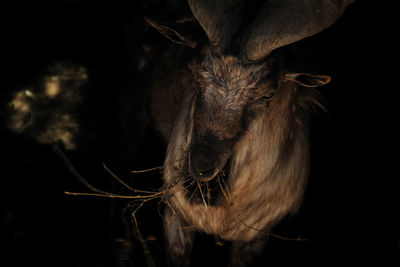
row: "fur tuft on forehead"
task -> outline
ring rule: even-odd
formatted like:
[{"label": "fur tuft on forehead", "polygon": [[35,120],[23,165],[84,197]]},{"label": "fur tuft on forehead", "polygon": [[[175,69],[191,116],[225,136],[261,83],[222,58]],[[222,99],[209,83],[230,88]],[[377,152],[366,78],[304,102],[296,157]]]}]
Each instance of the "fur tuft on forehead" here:
[{"label": "fur tuft on forehead", "polygon": [[265,64],[242,64],[238,57],[230,56],[218,56],[207,50],[204,60],[195,66],[191,66],[192,71],[196,71],[199,77],[198,82],[203,82],[204,89],[208,88],[215,89],[229,93],[237,93],[246,91],[255,88],[262,77],[265,70]]},{"label": "fur tuft on forehead", "polygon": [[231,56],[219,56],[207,51],[204,59],[200,62],[195,62],[190,65],[195,82],[195,86],[198,90],[198,95],[195,113],[195,123],[197,130],[201,135],[210,132],[221,139],[229,139],[234,137],[241,129],[241,117],[245,106],[249,100],[260,88],[259,84],[266,70],[265,64],[258,64],[246,65],[242,64],[238,58]]}]

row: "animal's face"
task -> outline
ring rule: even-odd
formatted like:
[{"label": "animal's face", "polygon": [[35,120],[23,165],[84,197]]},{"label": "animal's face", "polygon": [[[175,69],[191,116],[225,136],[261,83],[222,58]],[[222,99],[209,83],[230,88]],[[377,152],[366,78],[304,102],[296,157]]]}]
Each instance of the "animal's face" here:
[{"label": "animal's face", "polygon": [[238,141],[253,117],[259,112],[264,112],[268,108],[268,104],[277,88],[277,75],[272,75],[267,64],[259,64],[245,65],[240,62],[238,58],[230,56],[223,57],[207,53],[206,57],[200,62],[195,62],[190,65],[194,79],[194,87],[197,93],[193,118],[193,133],[189,156],[189,171],[192,177],[204,181],[212,179],[225,165],[231,155],[234,144]]}]

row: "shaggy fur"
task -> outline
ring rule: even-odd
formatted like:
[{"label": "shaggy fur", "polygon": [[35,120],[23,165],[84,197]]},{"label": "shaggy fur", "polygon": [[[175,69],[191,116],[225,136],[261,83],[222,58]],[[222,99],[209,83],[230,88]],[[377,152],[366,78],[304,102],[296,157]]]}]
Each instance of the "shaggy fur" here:
[{"label": "shaggy fur", "polygon": [[[318,102],[312,89],[297,86],[294,80],[287,80],[283,70],[276,73],[272,63],[243,65],[238,58],[231,56],[219,56],[207,51],[204,59],[190,63],[191,75],[183,68],[173,73],[169,73],[165,76],[174,82],[164,88],[165,81],[154,82],[152,113],[163,118],[156,126],[168,142],[167,152],[164,167],[164,182],[170,193],[164,223],[171,259],[176,263],[188,264],[187,260],[193,240],[193,230],[204,232],[234,242],[233,250],[242,254],[233,254],[232,263],[236,265],[246,265],[251,255],[260,251],[262,238],[278,222],[288,214],[296,212],[301,202],[307,181],[309,160],[308,149],[307,110]],[[183,183],[190,173],[189,169],[191,148],[198,138],[211,135],[222,141],[230,140],[232,144],[228,152],[222,151],[231,159],[226,186],[221,186],[221,194],[214,205],[205,205],[200,202],[191,201]],[[226,163],[226,159],[216,168],[219,172]],[[176,97],[176,93],[171,93],[177,89],[180,97]],[[163,99],[158,96],[163,89]]]},{"label": "shaggy fur", "polygon": [[[261,251],[263,239],[282,218],[298,209],[307,183],[309,159],[307,116],[311,106],[319,106],[312,88],[329,83],[331,77],[295,71],[290,71],[279,49],[319,32],[335,22],[352,0],[318,1],[281,1],[277,0],[261,1],[231,1],[189,0],[188,4],[193,16],[206,34],[210,48],[203,41],[200,34],[193,33],[199,40],[194,50],[176,47],[162,51],[157,58],[159,62],[153,78],[151,111],[155,125],[168,144],[164,167],[164,177],[165,189],[169,192],[164,223],[170,258],[175,265],[187,265],[195,231],[207,233],[233,242],[232,265],[247,266],[253,256]],[[226,181],[221,181],[219,196],[207,205],[205,199],[198,201],[192,199],[193,193],[186,188],[188,177],[194,184],[218,182],[222,175]],[[177,37],[176,31],[170,30],[171,35]],[[185,44],[184,37],[177,42]],[[203,55],[197,54],[201,48]]]}]

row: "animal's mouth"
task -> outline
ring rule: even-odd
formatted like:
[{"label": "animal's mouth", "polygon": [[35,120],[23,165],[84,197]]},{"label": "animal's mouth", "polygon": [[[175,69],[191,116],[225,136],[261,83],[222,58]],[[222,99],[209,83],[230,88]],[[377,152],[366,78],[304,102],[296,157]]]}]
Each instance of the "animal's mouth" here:
[{"label": "animal's mouth", "polygon": [[197,171],[190,169],[190,176],[198,181],[205,182],[207,182],[213,179],[217,176],[220,171],[219,169],[212,169],[200,171]]},{"label": "animal's mouth", "polygon": [[[198,174],[194,173],[193,175],[191,168],[189,166],[189,179],[184,180],[184,187],[187,193],[186,194],[189,200],[206,205],[213,205],[218,204],[219,199],[226,199],[226,195],[229,191],[228,187],[227,182],[229,178],[231,165],[231,158],[225,161],[225,164],[218,168],[211,170],[207,173]],[[190,160],[189,163],[190,166]]]},{"label": "animal's mouth", "polygon": [[194,164],[189,155],[188,162],[189,175],[196,180],[200,182],[206,182],[210,181],[214,179],[218,176],[223,176],[223,177],[227,176],[229,170],[230,162],[230,158],[227,159],[222,162],[219,162],[212,164],[208,162],[200,162],[200,164],[197,160],[195,164]]}]

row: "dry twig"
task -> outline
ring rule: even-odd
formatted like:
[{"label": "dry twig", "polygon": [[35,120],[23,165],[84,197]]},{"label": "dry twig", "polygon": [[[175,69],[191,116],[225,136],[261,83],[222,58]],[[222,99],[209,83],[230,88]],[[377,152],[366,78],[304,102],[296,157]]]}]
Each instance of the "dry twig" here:
[{"label": "dry twig", "polygon": [[[94,196],[111,198],[134,199],[127,206],[131,206],[133,202],[141,201],[131,214],[132,221],[136,228],[136,233],[144,251],[148,266],[155,266],[148,247],[139,229],[135,214],[146,202],[159,198],[163,200],[173,210],[168,201],[165,201],[165,196],[167,196],[170,190],[179,183],[184,184],[189,181],[192,180],[190,184],[184,188],[192,186],[197,181],[197,186],[189,198],[189,202],[198,189],[200,193],[202,201],[206,208],[209,208],[199,182],[190,177],[187,177],[183,179],[177,179],[177,180],[165,185],[160,191],[150,191],[134,189],[123,181],[104,164],[103,165],[104,169],[117,181],[126,188],[132,192],[141,195],[120,195],[104,191],[93,186],[82,177],[65,155],[58,147],[54,146],[54,150],[67,167],[70,172],[81,182],[88,188],[96,193],[86,193],[64,192],[68,195],[81,196]],[[240,218],[239,214],[235,210],[231,209],[238,221],[250,229],[282,240],[291,241],[308,241],[307,239],[297,238],[290,238],[261,230],[248,224]],[[224,197],[230,206],[233,206],[233,201],[227,185],[219,174],[217,177],[217,182]],[[132,173],[143,173],[162,169],[162,166],[144,170],[132,171]],[[207,192],[206,194],[209,205],[211,196],[208,184],[206,182],[206,188]],[[225,177],[225,173],[221,174]]]}]

